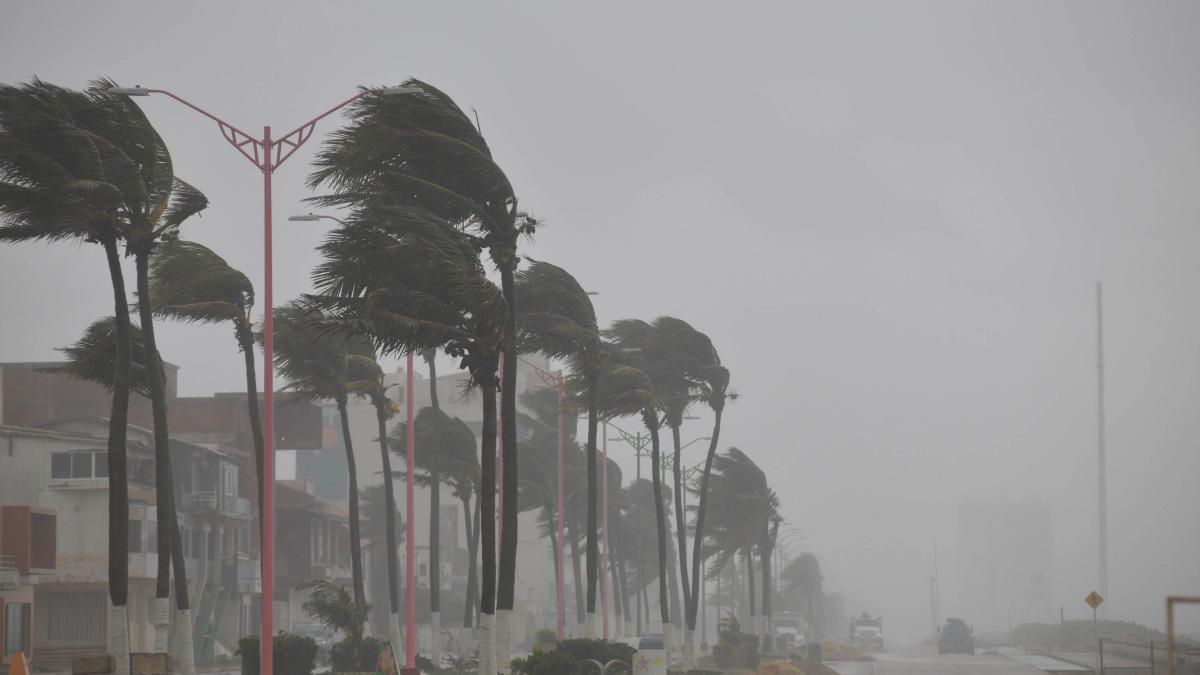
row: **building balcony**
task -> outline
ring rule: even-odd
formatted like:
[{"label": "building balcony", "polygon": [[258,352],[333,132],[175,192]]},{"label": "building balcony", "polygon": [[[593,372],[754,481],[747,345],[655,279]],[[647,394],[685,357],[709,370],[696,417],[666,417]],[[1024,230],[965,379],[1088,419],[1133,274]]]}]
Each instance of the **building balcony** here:
[{"label": "building balcony", "polygon": [[57,545],[57,516],[54,510],[28,506],[2,506],[0,510],[0,554],[7,557],[13,569],[24,575],[53,573],[56,567]]}]

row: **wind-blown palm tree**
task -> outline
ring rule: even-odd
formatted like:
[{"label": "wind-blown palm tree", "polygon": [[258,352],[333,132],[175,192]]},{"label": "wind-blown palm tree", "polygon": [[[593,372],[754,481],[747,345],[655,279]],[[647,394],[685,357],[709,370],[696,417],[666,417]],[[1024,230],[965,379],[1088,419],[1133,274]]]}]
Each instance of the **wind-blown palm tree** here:
[{"label": "wind-blown palm tree", "polygon": [[[777,528],[779,517],[779,499],[769,485],[764,472],[742,451],[734,446],[716,457],[709,490],[711,526],[706,537],[705,556],[715,558],[711,568],[719,571],[734,557],[741,554],[745,562],[750,591],[751,614],[755,633],[765,632],[765,628],[755,616],[753,569],[753,552],[756,548],[769,547],[770,531]],[[769,562],[764,558],[764,576],[768,576]],[[768,579],[763,579],[765,586],[769,588]]]},{"label": "wind-blown palm tree", "polygon": [[387,522],[385,541],[387,557],[389,609],[389,635],[393,645],[400,645],[399,615],[400,607],[398,542],[395,535],[397,527],[395,520],[396,506],[390,456],[388,449],[387,421],[397,410],[387,396],[387,387],[384,382],[384,372],[375,359],[374,350],[363,338],[357,336],[351,341],[355,348],[349,356],[349,369],[354,382],[352,387],[356,393],[367,398],[375,409],[383,479],[383,490],[386,504],[385,515]]},{"label": "wind-blown palm tree", "polygon": [[[376,551],[387,548],[391,543],[397,551],[404,538],[404,529],[401,516],[394,499],[388,500],[385,491],[385,487],[383,483],[365,487],[360,490],[361,537],[364,541],[371,542],[372,550]],[[395,581],[396,575],[389,570],[389,558],[385,549],[381,566],[377,563],[381,560],[377,555],[373,555],[370,576],[373,580],[388,578]],[[383,621],[377,633],[383,635],[390,634],[390,607],[380,607],[384,612]],[[392,508],[390,518],[388,512],[389,503]],[[389,526],[392,532],[389,537]]]},{"label": "wind-blown palm tree", "polygon": [[714,347],[712,351],[712,363],[706,365],[702,364],[695,370],[695,377],[700,387],[701,398],[714,413],[714,421],[698,492],[693,540],[692,578],[693,582],[692,592],[688,599],[686,618],[689,631],[695,630],[699,606],[699,582],[703,560],[703,544],[707,511],[708,489],[719,440],[724,409],[727,398],[735,398],[736,394],[728,394],[729,372],[721,363]]},{"label": "wind-blown palm tree", "polygon": [[[106,252],[114,296],[117,347],[109,441],[110,600],[114,608],[110,619],[116,626],[127,626],[127,533],[128,511],[125,447],[129,383],[129,321],[128,302],[118,246],[122,241],[135,259],[150,241],[175,230],[183,219],[195,212],[197,192],[181,189],[175,180],[166,146],[140,109],[126,97],[106,94],[113,82],[96,80],[86,94],[36,81],[24,85],[0,87],[0,212],[4,219],[0,241],[80,239],[101,244]],[[178,555],[169,555],[171,538],[177,538],[166,443],[165,398],[158,392],[151,392],[156,411],[156,453],[160,455],[158,464],[160,527],[160,550],[164,551],[156,593],[161,601],[169,594],[169,574],[172,561],[177,568],[176,596],[183,620],[190,621],[181,547]],[[110,631],[110,650],[119,654],[128,651],[128,628]],[[149,361],[157,359],[151,325],[145,338]],[[195,668],[185,649],[180,669],[187,674]],[[118,659],[120,673],[127,669],[126,660]],[[156,640],[160,644],[166,633],[160,629]],[[152,387],[159,388],[158,378],[151,378]]]},{"label": "wind-blown palm tree", "polygon": [[347,465],[351,550],[351,566],[354,602],[361,606],[366,605],[362,567],[359,495],[356,464],[347,408],[349,397],[361,390],[363,373],[358,366],[358,359],[369,356],[373,361],[373,350],[364,341],[332,332],[323,326],[330,318],[318,309],[296,303],[274,309],[274,365],[288,382],[287,389],[307,400],[334,400],[340,418]]},{"label": "wind-blown palm tree", "polygon": [[822,637],[819,632],[821,624],[819,612],[824,593],[822,588],[823,580],[820,564],[816,556],[808,552],[802,552],[781,571],[781,578],[785,585],[783,591],[785,600],[793,604],[801,604],[805,609],[806,621],[811,632],[809,638],[818,640]]},{"label": "wind-blown palm tree", "polygon": [[502,294],[486,277],[472,239],[429,211],[376,203],[354,212],[345,226],[334,231],[320,248],[326,259],[314,272],[314,283],[323,295],[311,297],[309,301],[331,309],[341,329],[357,331],[371,340],[385,355],[436,348],[459,360],[470,376],[470,386],[479,386],[483,414],[480,489],[483,570],[481,598],[480,654],[486,671],[491,647],[492,608],[495,600],[495,465],[497,369],[507,311]]},{"label": "wind-blown palm tree", "polygon": [[597,507],[599,491],[597,465],[597,434],[599,419],[598,384],[608,351],[601,339],[594,309],[587,293],[573,276],[561,268],[545,262],[535,261],[527,269],[518,271],[516,277],[516,292],[519,310],[518,319],[518,345],[520,350],[538,352],[549,358],[566,359],[582,383],[581,387],[588,416],[586,454],[587,496],[586,554],[587,586],[585,636],[595,638],[597,581],[599,570],[598,524]]},{"label": "wind-blown palm tree", "polygon": [[[476,439],[469,427],[458,418],[448,416],[438,407],[429,406],[419,410],[414,419],[414,459],[417,471],[413,478],[415,483],[430,490],[432,512],[429,539],[431,575],[440,569],[437,552],[440,547],[440,489],[443,484],[450,488],[463,507],[468,543],[469,564],[474,567],[475,544],[472,540],[471,505],[478,478],[479,464],[476,455]],[[435,635],[440,635],[440,584],[432,576],[430,591],[431,627]],[[391,436],[399,453],[407,434],[406,423],[402,422],[394,427]],[[440,662],[440,639],[431,648],[430,659]],[[468,591],[468,616],[472,606]],[[457,532],[447,535],[457,540]],[[395,474],[401,478],[405,473],[401,471]],[[432,495],[437,495],[436,502]]]},{"label": "wind-blown palm tree", "polygon": [[177,240],[159,245],[150,264],[150,298],[156,315],[165,318],[203,324],[228,323],[232,325],[235,339],[243,356],[246,381],[248,416],[250,422],[255,459],[259,513],[260,535],[261,529],[264,443],[256,379],[254,327],[251,316],[255,298],[254,288],[249,278],[207,247],[191,241]]},{"label": "wind-blown palm tree", "polygon": [[[534,233],[538,222],[519,210],[514,188],[495,160],[479,129],[448,95],[427,83],[410,78],[404,86],[420,91],[416,94],[364,98],[351,107],[351,124],[334,133],[316,159],[317,170],[309,177],[309,186],[332,185],[340,194],[316,199],[322,204],[361,205],[375,197],[425,209],[452,224],[477,233],[476,241],[487,250],[501,277],[501,287],[508,314],[503,329],[503,352],[515,356],[517,307],[515,275],[518,264],[517,247],[520,237]],[[502,671],[508,673],[510,650],[508,622],[514,603],[518,525],[515,506],[518,487],[516,409],[516,357],[504,361],[501,390],[502,450],[504,457],[504,512],[498,586],[496,595],[498,660]],[[483,615],[492,614],[491,598],[484,594]]]},{"label": "wind-blown palm tree", "polygon": [[[614,322],[605,334],[648,379],[652,386],[654,403],[642,410],[642,419],[651,437],[651,476],[655,491],[655,506],[658,519],[660,579],[671,578],[665,567],[668,559],[667,526],[662,486],[659,429],[664,422],[671,427],[675,444],[675,495],[681,495],[680,453],[679,430],[688,407],[699,395],[694,373],[704,360],[703,342],[707,339],[684,322],[670,317],[660,317],[651,324],[641,320],[627,319]],[[686,601],[689,587],[686,562],[686,524],[683,518],[681,500],[676,499],[676,524],[681,579]],[[660,612],[668,642],[671,634],[671,614],[668,603],[670,590],[675,585],[659,584]],[[690,641],[689,632],[685,637],[685,658]]]}]

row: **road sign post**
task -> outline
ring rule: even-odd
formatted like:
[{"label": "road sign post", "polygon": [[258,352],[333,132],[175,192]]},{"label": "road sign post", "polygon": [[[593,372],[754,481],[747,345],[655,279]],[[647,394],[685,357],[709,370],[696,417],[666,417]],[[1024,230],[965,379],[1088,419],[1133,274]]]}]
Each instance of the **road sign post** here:
[{"label": "road sign post", "polygon": [[1091,607],[1093,611],[1093,618],[1094,638],[1098,646],[1097,661],[1097,672],[1103,675],[1103,644],[1098,631],[1098,625],[1097,608],[1104,602],[1104,598],[1094,590],[1085,597],[1085,603]]}]

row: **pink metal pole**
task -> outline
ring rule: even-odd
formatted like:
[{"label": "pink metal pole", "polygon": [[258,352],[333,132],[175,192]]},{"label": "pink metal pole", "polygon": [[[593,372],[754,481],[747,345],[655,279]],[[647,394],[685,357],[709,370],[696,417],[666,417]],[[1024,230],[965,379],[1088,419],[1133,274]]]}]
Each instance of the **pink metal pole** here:
[{"label": "pink metal pole", "polygon": [[[406,673],[417,673],[415,660],[416,654],[416,632],[415,609],[416,586],[415,577],[414,482],[414,399],[413,395],[414,379],[413,373],[414,355],[410,350],[407,355],[406,394],[406,548],[406,644],[405,669]],[[434,581],[436,572],[431,570],[430,578]]]},{"label": "pink metal pole", "polygon": [[557,628],[557,639],[564,640],[564,592],[563,588],[564,566],[564,559],[563,552],[565,547],[564,530],[564,440],[563,417],[563,384],[560,372],[557,381],[557,505],[558,509],[557,520],[558,540],[557,571],[557,601],[558,605]]},{"label": "pink metal pole", "polygon": [[603,544],[601,572],[603,624],[603,639],[607,641],[609,637],[609,589],[608,533],[608,466],[607,443],[608,439],[607,424],[605,421],[602,428],[604,437],[602,445],[603,449],[602,492],[602,526]]},{"label": "pink metal pole", "polygon": [[262,489],[263,502],[262,525],[263,536],[260,644],[260,675],[273,675],[273,633],[274,481],[273,378],[273,281],[272,228],[272,178],[271,127],[264,126],[262,145],[264,149],[262,168],[264,179],[264,346],[263,443],[264,447]]}]

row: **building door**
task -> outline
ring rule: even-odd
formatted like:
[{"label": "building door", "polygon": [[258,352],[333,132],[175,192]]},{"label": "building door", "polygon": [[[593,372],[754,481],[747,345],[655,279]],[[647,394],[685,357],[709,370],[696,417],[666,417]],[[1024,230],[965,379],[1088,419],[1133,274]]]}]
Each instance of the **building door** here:
[{"label": "building door", "polygon": [[19,651],[28,656],[30,652],[31,605],[27,603],[0,603],[3,607],[3,635],[0,641],[0,654],[4,655],[3,661],[9,661],[12,653]]}]

